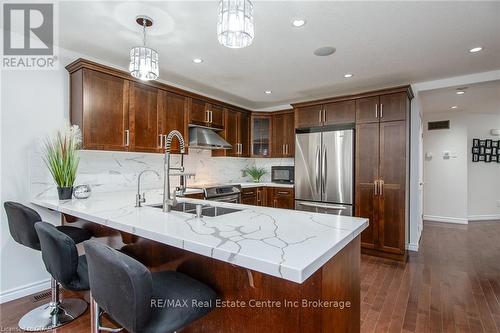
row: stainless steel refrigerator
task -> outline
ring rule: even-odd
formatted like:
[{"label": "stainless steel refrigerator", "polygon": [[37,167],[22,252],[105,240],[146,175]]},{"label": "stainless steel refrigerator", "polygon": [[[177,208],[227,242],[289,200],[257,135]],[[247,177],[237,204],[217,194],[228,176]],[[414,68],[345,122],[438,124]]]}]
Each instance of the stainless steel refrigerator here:
[{"label": "stainless steel refrigerator", "polygon": [[350,128],[340,128],[332,130],[324,131],[317,129],[297,130],[296,137],[295,170],[295,210],[309,211],[329,214],[353,216],[353,204],[354,170],[353,166],[354,152],[354,130]]}]

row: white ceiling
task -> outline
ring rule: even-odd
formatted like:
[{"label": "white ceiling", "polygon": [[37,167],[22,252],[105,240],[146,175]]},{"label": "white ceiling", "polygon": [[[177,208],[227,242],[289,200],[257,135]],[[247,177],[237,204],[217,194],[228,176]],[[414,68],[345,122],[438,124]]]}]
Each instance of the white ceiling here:
[{"label": "white ceiling", "polygon": [[[500,114],[500,80],[495,81],[484,82],[466,86],[465,94],[457,95],[457,89],[465,88],[461,86],[437,89],[423,92],[419,94],[421,98],[423,113],[430,113],[450,111],[463,112],[483,113],[490,114]],[[457,109],[449,109],[453,106],[457,106]]]},{"label": "white ceiling", "polygon": [[[216,34],[217,1],[183,1],[133,2],[68,1],[59,3],[60,43],[62,47],[94,57],[123,68],[128,68],[128,53],[130,48],[141,42],[140,28],[134,21],[135,15],[146,14],[156,21],[147,44],[160,52],[160,78],[205,94],[255,110],[301,101],[390,86],[500,69],[500,2],[361,2],[255,1],[255,38],[252,46],[242,49],[229,49],[219,45]],[[315,48],[331,45],[338,50],[331,57],[319,57],[312,55]],[[307,19],[307,24],[302,28],[291,27],[291,21],[298,17]],[[482,52],[471,54],[467,50],[478,45],[485,47]],[[204,62],[198,65],[191,63],[194,57],[204,58]],[[355,77],[348,79],[342,78],[345,73],[353,73]],[[264,94],[264,90],[273,90],[271,95]]]}]

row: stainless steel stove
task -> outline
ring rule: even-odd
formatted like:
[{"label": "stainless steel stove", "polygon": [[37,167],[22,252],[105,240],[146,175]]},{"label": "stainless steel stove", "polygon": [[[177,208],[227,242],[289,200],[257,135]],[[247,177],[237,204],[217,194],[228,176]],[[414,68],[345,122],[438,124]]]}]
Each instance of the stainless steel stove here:
[{"label": "stainless steel stove", "polygon": [[241,185],[211,185],[209,186],[199,186],[204,192],[204,196],[205,200],[233,203],[241,203]]}]

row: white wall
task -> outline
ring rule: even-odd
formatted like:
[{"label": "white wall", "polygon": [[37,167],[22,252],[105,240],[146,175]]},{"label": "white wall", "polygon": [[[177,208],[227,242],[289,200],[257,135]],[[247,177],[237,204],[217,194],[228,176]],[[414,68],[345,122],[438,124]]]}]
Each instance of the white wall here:
[{"label": "white wall", "polygon": [[[39,144],[39,140],[44,137],[47,133],[60,127],[68,120],[68,74],[64,68],[65,64],[75,59],[76,56],[62,51],[59,56],[62,64],[58,70],[44,71],[2,71],[1,98],[1,194],[2,203],[9,200],[17,201],[28,204],[29,200],[29,154],[31,147]],[[0,300],[3,301],[20,296],[27,291],[35,292],[48,287],[49,277],[44,268],[40,253],[15,243],[9,234],[5,212],[2,206],[0,216],[1,234],[0,255]],[[42,217],[46,220],[54,223],[58,223],[58,215],[44,213]]]},{"label": "white wall", "polygon": [[415,98],[411,101],[410,126],[410,177],[409,184],[410,188],[409,203],[409,224],[407,228],[409,234],[408,241],[408,250],[418,251],[420,237],[423,228],[422,211],[422,190],[421,186],[422,178],[422,172],[421,135],[422,129],[421,127],[422,111],[418,90],[413,87]]},{"label": "white wall", "polygon": [[[431,152],[433,156],[430,160],[426,159],[424,163],[425,192],[424,211],[424,219],[445,222],[466,223],[472,220],[500,219],[500,208],[498,203],[500,199],[500,164],[494,163],[472,163],[471,151],[473,138],[499,140],[500,137],[492,137],[489,132],[493,128],[500,128],[500,109],[497,115],[489,114],[457,112],[450,112],[425,114],[425,122],[436,120],[450,120],[450,130],[424,131],[424,152]],[[449,151],[457,158],[443,159],[441,155],[445,151]]]},{"label": "white wall", "polygon": [[500,136],[491,136],[490,129],[500,129],[500,105],[499,105],[498,114],[467,114],[468,142],[467,148],[468,154],[468,218],[470,221],[477,220],[500,220],[500,164],[479,162],[473,164],[471,155],[473,138],[484,139],[500,140]]},{"label": "white wall", "polygon": [[[424,114],[424,154],[432,154],[431,158],[424,158],[424,218],[427,220],[462,223],[467,223],[467,207],[468,203],[467,180],[467,161],[468,157],[467,148],[467,127],[465,115],[459,112],[438,113]],[[450,130],[427,131],[427,122],[438,120],[450,120]],[[453,157],[447,159],[443,157],[444,151],[449,151]]]}]

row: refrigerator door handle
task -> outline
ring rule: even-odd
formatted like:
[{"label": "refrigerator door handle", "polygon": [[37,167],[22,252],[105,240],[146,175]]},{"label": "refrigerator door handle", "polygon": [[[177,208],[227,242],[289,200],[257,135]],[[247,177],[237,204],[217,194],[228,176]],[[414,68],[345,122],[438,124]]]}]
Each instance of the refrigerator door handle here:
[{"label": "refrigerator door handle", "polygon": [[320,166],[321,160],[320,162],[321,156],[321,149],[318,145],[316,153],[316,189],[317,189],[321,186],[320,181],[320,176],[321,178],[320,171]]},{"label": "refrigerator door handle", "polygon": [[326,191],[327,167],[327,148],[325,145],[323,148],[322,168],[322,173],[321,177],[322,179],[321,183],[322,189],[322,196],[324,201],[326,195]]},{"label": "refrigerator door handle", "polygon": [[312,203],[300,202],[302,203],[298,203],[298,204],[303,206],[314,207],[332,210],[345,210],[349,208],[347,206],[339,205],[325,205]]}]

